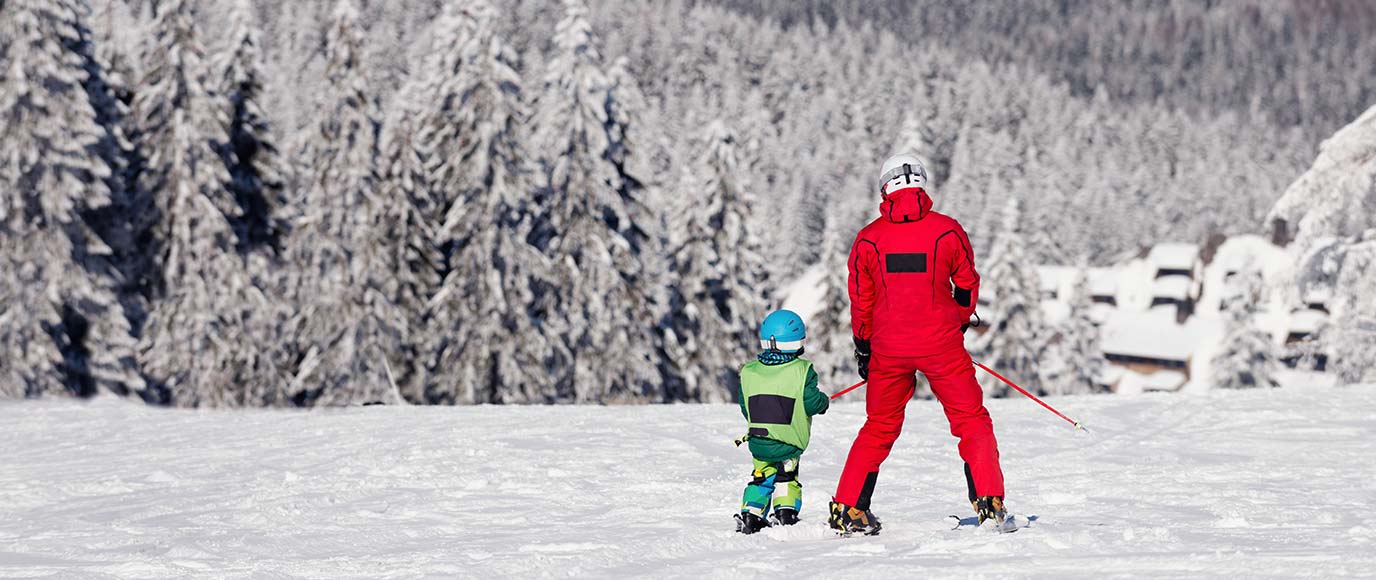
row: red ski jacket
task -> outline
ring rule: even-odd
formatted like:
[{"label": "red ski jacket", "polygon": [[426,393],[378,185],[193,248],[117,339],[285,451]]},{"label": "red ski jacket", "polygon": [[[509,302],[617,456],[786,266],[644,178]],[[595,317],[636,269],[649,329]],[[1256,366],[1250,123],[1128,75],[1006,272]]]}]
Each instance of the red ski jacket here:
[{"label": "red ski jacket", "polygon": [[898,190],[886,196],[880,207],[881,216],[860,231],[850,251],[848,292],[851,300],[852,327],[855,338],[869,340],[872,351],[891,357],[925,357],[963,347],[962,326],[968,322],[976,307],[980,280],[967,234],[954,218],[932,211],[932,199],[922,188],[913,187]]}]

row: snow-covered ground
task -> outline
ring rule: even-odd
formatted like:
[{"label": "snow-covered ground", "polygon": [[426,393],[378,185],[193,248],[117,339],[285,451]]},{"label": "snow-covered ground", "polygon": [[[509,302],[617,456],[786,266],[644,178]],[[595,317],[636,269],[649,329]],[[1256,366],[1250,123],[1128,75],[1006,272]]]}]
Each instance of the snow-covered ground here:
[{"label": "snow-covered ground", "polygon": [[1014,511],[1035,518],[1028,529],[1005,535],[948,527],[948,514],[970,515],[956,451],[935,402],[919,401],[909,406],[907,427],[881,477],[874,504],[886,527],[880,537],[837,539],[824,529],[825,505],[864,407],[840,403],[817,421],[813,447],[803,458],[804,524],[748,537],[734,534],[731,518],[748,475],[748,455],[730,443],[744,428],[733,406],[408,408],[368,407],[326,412],[195,412],[155,409],[116,400],[0,403],[0,578],[120,578],[563,577],[1067,577],[1166,576],[1322,577],[1376,575],[1376,525],[1376,387],[1317,387],[1308,389],[1056,398],[1051,402],[1094,429],[1084,436],[1025,399],[991,401]]}]

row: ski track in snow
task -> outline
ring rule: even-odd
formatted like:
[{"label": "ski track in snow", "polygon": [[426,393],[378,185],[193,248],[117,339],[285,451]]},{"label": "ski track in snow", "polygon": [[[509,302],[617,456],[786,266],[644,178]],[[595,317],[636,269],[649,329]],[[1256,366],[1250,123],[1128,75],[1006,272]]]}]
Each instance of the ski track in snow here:
[{"label": "ski track in snow", "polygon": [[1341,387],[1171,395],[1059,397],[1050,402],[1093,430],[1079,434],[1026,399],[991,400],[1013,511],[1034,521],[1016,534],[997,535],[967,526],[953,531],[948,516],[971,517],[955,443],[935,402],[913,401],[905,430],[880,477],[873,507],[886,526],[879,537],[839,539],[825,529],[826,504],[853,436],[863,420],[863,404],[840,402],[815,423],[812,449],[803,457],[804,523],[747,537],[735,534],[732,519],[749,472],[749,454],[730,443],[745,427],[735,405],[622,407],[372,407],[325,411],[185,411],[150,408],[121,400],[0,402],[0,578],[685,577],[692,578],[845,577],[1195,577],[1218,574],[1264,577],[1376,576],[1376,530],[1369,525],[1376,498],[1376,387]]}]

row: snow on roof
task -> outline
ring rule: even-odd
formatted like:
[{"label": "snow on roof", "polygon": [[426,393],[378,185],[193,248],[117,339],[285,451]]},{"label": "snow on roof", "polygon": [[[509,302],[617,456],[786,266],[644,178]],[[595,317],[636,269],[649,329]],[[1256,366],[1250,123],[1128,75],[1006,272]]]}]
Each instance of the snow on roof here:
[{"label": "snow on roof", "polygon": [[1112,296],[1117,293],[1119,284],[1120,272],[1117,268],[1092,268],[1088,270],[1089,286],[1091,295],[1098,296]]},{"label": "snow on roof", "polygon": [[1332,298],[1332,289],[1329,287],[1321,287],[1313,287],[1304,294],[1304,302],[1307,304],[1325,304]]},{"label": "snow on roof", "polygon": [[1199,258],[1200,250],[1199,245],[1184,243],[1159,243],[1151,249],[1147,259],[1159,269],[1184,270],[1193,270]]},{"label": "snow on roof", "polygon": [[1308,309],[1304,309],[1292,313],[1289,318],[1288,329],[1288,333],[1298,333],[1311,334],[1317,331],[1320,325],[1328,319],[1328,315],[1321,311]]},{"label": "snow on roof", "polygon": [[1120,393],[1133,393],[1151,391],[1175,391],[1180,389],[1187,381],[1185,374],[1179,371],[1167,370],[1159,371],[1147,374],[1140,373],[1130,370],[1125,370],[1118,382],[1118,389]]},{"label": "snow on roof", "polygon": [[1220,320],[1193,317],[1184,324],[1177,324],[1172,307],[1145,312],[1117,311],[1110,316],[1101,329],[1101,348],[1106,355],[1128,356],[1171,361],[1188,361],[1203,343],[1217,336]]},{"label": "snow on roof", "polygon": [[1069,318],[1070,312],[1070,306],[1066,303],[1059,300],[1042,300],[1041,305],[1043,320],[1048,324],[1059,324]]},{"label": "snow on roof", "polygon": [[1070,266],[1046,265],[1036,267],[1041,291],[1059,291],[1064,288],[1072,287],[1078,274],[1078,269]]},{"label": "snow on roof", "polygon": [[1286,251],[1260,236],[1249,234],[1230,237],[1218,247],[1213,262],[1224,269],[1224,274],[1241,271],[1247,268],[1257,268],[1269,277],[1290,267],[1293,263],[1293,259]]},{"label": "snow on roof", "polygon": [[1156,298],[1168,298],[1183,301],[1189,298],[1192,290],[1193,282],[1189,277],[1178,275],[1172,275],[1156,279],[1153,285],[1152,295]]},{"label": "snow on roof", "polygon": [[1096,324],[1104,324],[1117,310],[1114,306],[1102,303],[1095,303],[1090,306],[1089,318]]}]

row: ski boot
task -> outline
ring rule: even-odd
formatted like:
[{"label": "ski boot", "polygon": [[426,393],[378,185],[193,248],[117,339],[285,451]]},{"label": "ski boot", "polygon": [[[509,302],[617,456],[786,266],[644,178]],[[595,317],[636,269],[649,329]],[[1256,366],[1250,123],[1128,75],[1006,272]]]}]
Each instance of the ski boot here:
[{"label": "ski boot", "polygon": [[1001,526],[1004,524],[1007,514],[1002,497],[996,496],[981,496],[971,503],[976,512],[981,525],[988,520],[993,520],[997,525]]},{"label": "ski boot", "polygon": [[736,532],[748,535],[755,533],[770,526],[769,522],[758,515],[748,512],[742,512],[735,515],[736,525]]},{"label": "ski boot", "polygon": [[771,525],[776,525],[789,526],[797,524],[799,520],[798,514],[796,510],[785,508],[776,508],[770,518]]},{"label": "ski boot", "polygon": [[831,514],[828,522],[831,528],[844,536],[849,536],[855,533],[859,533],[863,535],[877,535],[881,528],[880,520],[868,510],[861,510],[832,500],[830,507]]}]

